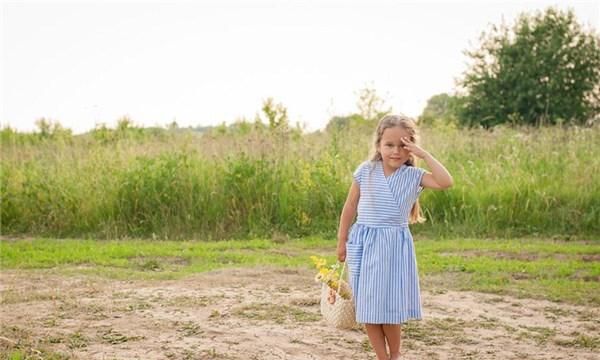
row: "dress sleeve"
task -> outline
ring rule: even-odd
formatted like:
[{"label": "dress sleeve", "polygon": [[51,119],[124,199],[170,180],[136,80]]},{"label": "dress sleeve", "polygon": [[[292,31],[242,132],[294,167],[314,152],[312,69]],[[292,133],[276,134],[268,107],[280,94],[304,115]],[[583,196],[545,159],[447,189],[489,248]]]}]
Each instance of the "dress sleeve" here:
[{"label": "dress sleeve", "polygon": [[360,185],[364,171],[363,171],[365,167],[366,163],[367,162],[363,162],[357,167],[353,174],[353,177],[356,182]]},{"label": "dress sleeve", "polygon": [[412,175],[413,181],[413,187],[416,191],[416,195],[418,195],[425,189],[420,185],[424,174],[426,173],[426,170],[421,168],[415,167],[413,169],[413,177]]}]

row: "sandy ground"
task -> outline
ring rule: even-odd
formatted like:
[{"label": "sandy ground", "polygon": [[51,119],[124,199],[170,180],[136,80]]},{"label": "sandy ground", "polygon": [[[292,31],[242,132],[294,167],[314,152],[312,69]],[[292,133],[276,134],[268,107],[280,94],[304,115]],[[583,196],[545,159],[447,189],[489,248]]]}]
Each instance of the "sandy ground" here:
[{"label": "sandy ground", "polygon": [[[3,271],[0,286],[2,296],[0,350],[5,354],[18,348],[27,350],[35,358],[105,359],[375,359],[365,333],[360,329],[348,331],[334,329],[327,326],[319,314],[319,287],[309,270],[261,269],[229,269],[210,272],[170,281],[119,281],[87,276],[67,276],[45,271]],[[599,359],[597,352],[600,348],[600,309],[471,292],[445,291],[441,289],[423,289],[424,320],[406,324],[403,329],[403,359]]]}]

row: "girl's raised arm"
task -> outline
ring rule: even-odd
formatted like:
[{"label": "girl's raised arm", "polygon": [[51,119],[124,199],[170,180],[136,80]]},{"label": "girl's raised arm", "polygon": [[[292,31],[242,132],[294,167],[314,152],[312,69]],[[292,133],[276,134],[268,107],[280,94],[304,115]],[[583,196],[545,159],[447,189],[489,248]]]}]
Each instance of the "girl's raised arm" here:
[{"label": "girl's raised arm", "polygon": [[429,153],[416,144],[412,142],[407,138],[401,138],[405,149],[419,158],[424,159],[431,171],[431,173],[425,173],[422,178],[420,184],[423,188],[438,189],[442,190],[451,187],[453,184],[453,178],[443,165]]},{"label": "girl's raised arm", "polygon": [[423,158],[431,170],[431,173],[425,173],[421,180],[421,186],[424,188],[437,189],[441,190],[449,188],[453,185],[453,178],[444,166],[436,159],[430,154],[427,152]]}]

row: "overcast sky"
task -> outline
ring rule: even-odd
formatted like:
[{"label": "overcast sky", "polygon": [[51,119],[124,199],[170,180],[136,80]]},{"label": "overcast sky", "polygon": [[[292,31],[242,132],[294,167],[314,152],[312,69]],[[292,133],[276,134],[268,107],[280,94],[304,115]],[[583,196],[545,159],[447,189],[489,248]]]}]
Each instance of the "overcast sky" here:
[{"label": "overcast sky", "polygon": [[47,117],[81,134],[102,122],[113,128],[118,118],[127,115],[139,126],[164,125],[175,120],[180,126],[213,125],[243,117],[252,120],[266,98],[270,97],[286,106],[292,123],[301,122],[310,130],[324,127],[331,116],[356,112],[357,91],[366,87],[374,88],[396,112],[418,117],[430,96],[443,92],[452,92],[468,61],[463,51],[476,47],[481,32],[503,20],[511,25],[519,13],[544,9],[550,5],[563,9],[571,8],[585,28],[600,29],[600,1],[567,1],[437,2],[301,0],[295,1],[216,0],[188,2],[100,1],[60,2],[2,1],[2,51],[2,116],[0,123],[21,130],[33,130],[36,118]]}]

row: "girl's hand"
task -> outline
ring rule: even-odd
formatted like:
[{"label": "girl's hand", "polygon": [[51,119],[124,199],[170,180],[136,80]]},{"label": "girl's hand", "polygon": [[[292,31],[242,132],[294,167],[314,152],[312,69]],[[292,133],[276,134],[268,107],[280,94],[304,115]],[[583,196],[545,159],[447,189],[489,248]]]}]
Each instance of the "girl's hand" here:
[{"label": "girl's hand", "polygon": [[339,262],[344,262],[346,258],[346,242],[344,241],[338,241],[337,252],[337,257]]},{"label": "girl's hand", "polygon": [[335,290],[334,290],[330,288],[329,290],[328,297],[328,303],[333,305],[334,303],[335,305],[336,298],[336,294]]},{"label": "girl's hand", "polygon": [[417,145],[415,143],[411,142],[409,138],[404,137],[400,139],[404,145],[404,149],[405,149],[416,156],[421,159],[424,159],[425,157],[428,153],[423,149]]}]

